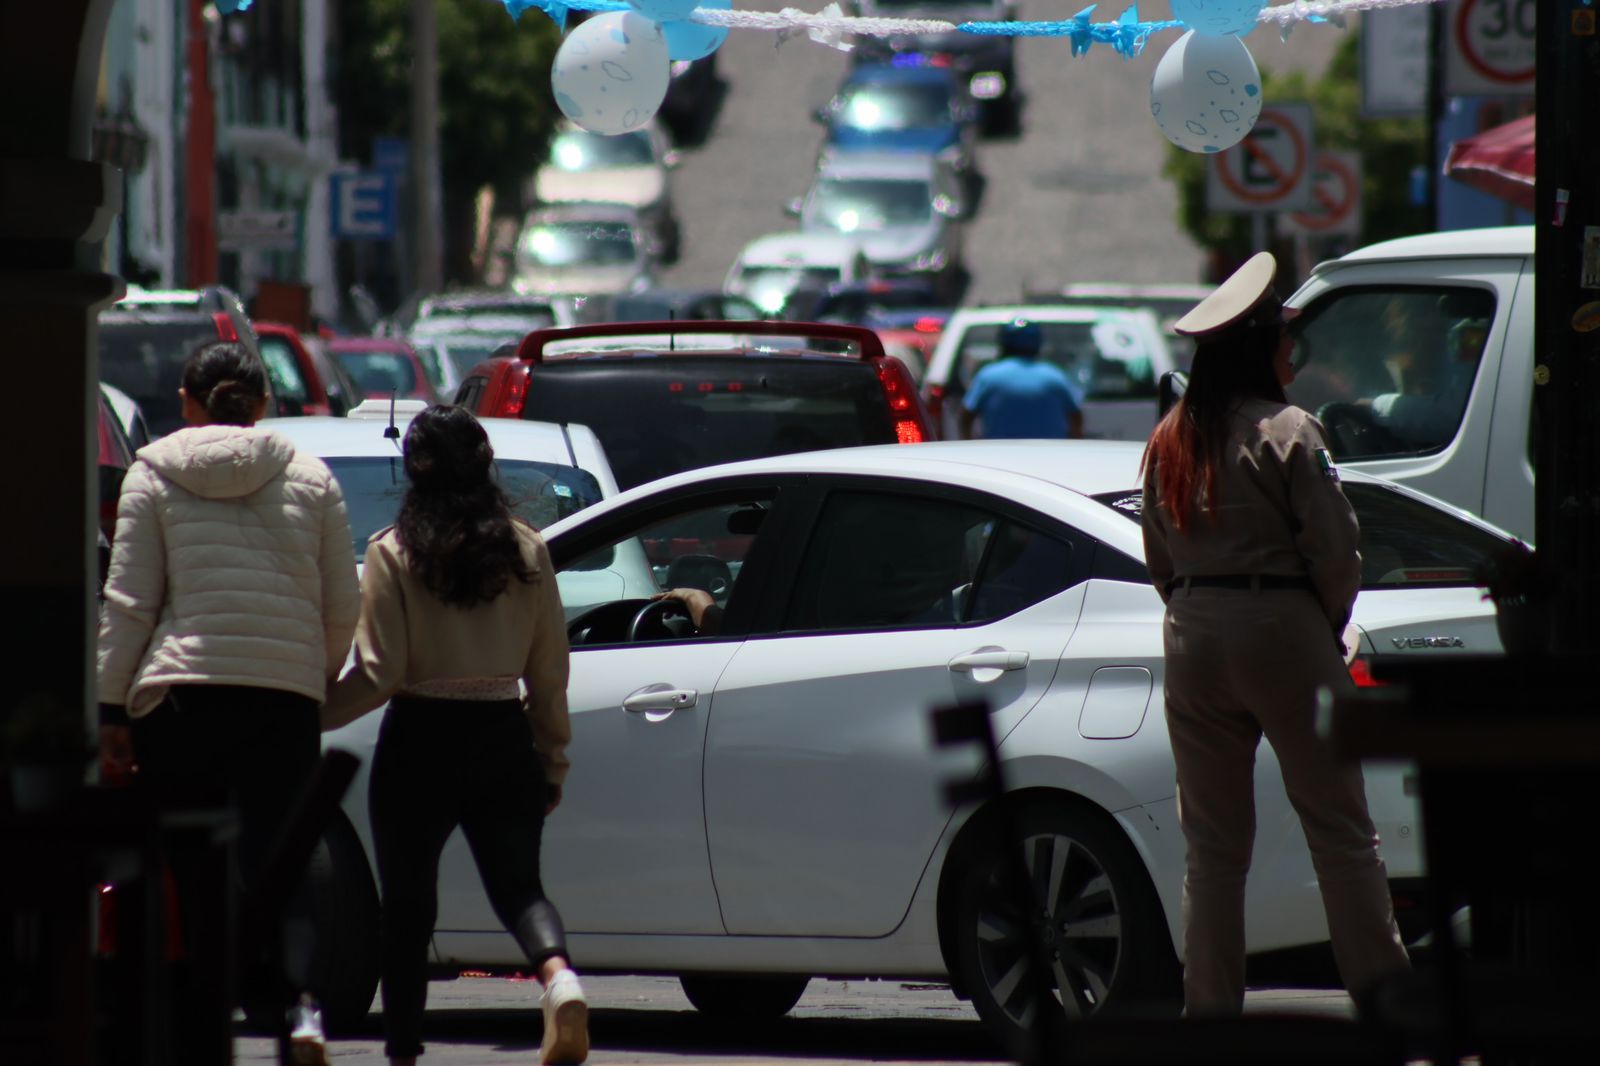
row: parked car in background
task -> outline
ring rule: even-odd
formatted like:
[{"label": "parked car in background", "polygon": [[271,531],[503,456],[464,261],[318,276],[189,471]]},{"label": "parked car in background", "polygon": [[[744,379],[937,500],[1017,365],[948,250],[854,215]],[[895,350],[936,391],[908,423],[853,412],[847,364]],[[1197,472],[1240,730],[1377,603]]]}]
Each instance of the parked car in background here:
[{"label": "parked car in background", "polygon": [[832,99],[816,111],[816,119],[827,127],[823,150],[878,151],[931,155],[946,163],[966,180],[968,193],[977,168],[975,122],[978,111],[965,86],[949,69],[927,65],[866,64],[853,68]]},{"label": "parked car in background", "polygon": [[353,389],[317,360],[302,336],[290,325],[257,321],[255,325],[258,335],[261,355],[266,368],[278,415],[343,416],[360,398],[350,394]]},{"label": "parked car in background", "polygon": [[96,488],[97,520],[101,551],[99,575],[103,584],[109,564],[109,549],[114,536],[119,499],[123,480],[135,457],[136,448],[124,430],[123,423],[114,409],[111,396],[115,389],[102,383],[96,406]]},{"label": "parked car in background", "polygon": [[131,449],[135,453],[153,439],[143,412],[132,398],[114,386],[101,381],[100,388],[103,396],[115,415]]},{"label": "parked car in background", "polygon": [[[907,67],[925,66],[950,70],[963,81],[980,106],[983,128],[990,134],[1020,133],[1023,96],[1017,76],[1015,38],[1008,35],[973,34],[953,29],[945,33],[859,38],[852,56],[860,63],[886,63]],[[864,17],[936,19],[953,23],[1015,21],[1018,12],[1015,0],[857,0],[856,7]]]},{"label": "parked car in background", "polygon": [[952,309],[940,305],[937,294],[930,285],[923,281],[874,279],[865,283],[833,285],[814,305],[812,317],[816,320],[861,325],[877,333],[888,352],[905,362],[920,385]]},{"label": "parked car in background", "polygon": [[530,214],[515,242],[513,288],[520,293],[577,296],[641,291],[651,286],[658,252],[657,242],[635,209],[611,203],[569,203],[538,208]]},{"label": "parked car in background", "polygon": [[399,339],[343,337],[328,342],[328,351],[349,376],[365,398],[393,395],[401,399],[414,399],[429,403],[437,403],[438,393],[423,361],[409,344]]},{"label": "parked car in background", "polygon": [[680,247],[680,227],[672,197],[670,171],[678,165],[681,157],[661,127],[653,120],[637,130],[613,136],[593,133],[564,121],[551,143],[548,159],[536,170],[532,191],[537,202],[544,205],[592,201],[616,203],[636,209],[664,263],[677,260]]},{"label": "parked car in background", "polygon": [[514,358],[501,357],[482,390],[461,400],[479,415],[577,421],[591,427],[604,445],[619,484],[626,488],[682,470],[745,458],[867,443],[914,443],[930,439],[933,427],[906,366],[887,355],[873,332],[855,327],[769,321],[608,324],[537,332],[523,339]]},{"label": "parked car in background", "polygon": [[217,341],[238,341],[259,355],[257,336],[235,293],[218,285],[195,290],[148,290],[130,286],[126,296],[98,314],[98,356],[101,379],[124,393],[143,411],[152,435],[159,437],[184,425],[178,393],[184,363],[199,345]]},{"label": "parked car in background", "polygon": [[577,312],[578,324],[593,324],[607,322],[730,320],[755,320],[763,317],[763,311],[749,299],[713,289],[652,288],[641,292],[589,298]]},{"label": "parked car in background", "polygon": [[834,152],[823,158],[807,196],[790,203],[789,211],[799,217],[801,231],[847,235],[858,238],[875,272],[885,277],[910,276],[928,279],[945,303],[957,302],[966,283],[962,221],[966,208],[961,179],[950,165],[928,156],[881,153]]},{"label": "parked car in background", "polygon": [[447,292],[422,299],[410,324],[404,334],[423,364],[439,396],[454,395],[466,372],[495,348],[506,343],[514,344],[530,331],[574,323],[574,307],[583,301],[569,298],[519,293],[510,289],[481,289]]},{"label": "parked car in background", "polygon": [[945,324],[922,384],[924,395],[948,439],[957,437],[962,401],[976,371],[999,355],[999,331],[1004,324],[1022,316],[1041,326],[1043,347],[1038,357],[1060,366],[1074,383],[1082,400],[1086,437],[1146,441],[1157,418],[1157,390],[1160,377],[1175,366],[1159,325],[1150,311],[1119,308],[1013,305],[958,309]]},{"label": "parked car in background", "polygon": [[1214,291],[1213,285],[1176,283],[1164,284],[1131,284],[1090,282],[1069,284],[1056,289],[1030,290],[1025,294],[1025,303],[1057,303],[1069,305],[1149,309],[1155,315],[1164,332],[1176,362],[1181,369],[1187,369],[1193,357],[1193,340],[1173,332],[1172,324]]},{"label": "parked car in background", "polygon": [[783,232],[758,237],[743,248],[730,268],[723,287],[724,293],[751,301],[764,315],[775,316],[786,314],[795,295],[808,290],[814,293],[838,282],[859,282],[871,276],[871,265],[860,241],[855,236],[837,233]]},{"label": "parked car in background", "polygon": [[[1070,1018],[1176,998],[1184,855],[1163,706],[1162,601],[1147,579],[1138,519],[1139,443],[949,442],[906,448],[823,450],[685,472],[594,505],[545,529],[571,639],[572,748],[594,772],[574,773],[543,839],[544,869],[575,956],[596,972],[676,974],[697,1009],[748,1024],[788,1012],[815,974],[945,981],[965,994],[1010,1053],[1021,1057],[1034,1001],[1025,973],[1040,942],[1058,948],[1047,986]],[[1456,510],[1358,473],[1344,483],[1362,528],[1363,586],[1347,636],[1363,662],[1381,648],[1420,661],[1497,650],[1493,612],[1470,575],[1508,539]],[[1326,922],[1309,855],[1270,748],[1262,747],[1256,771],[1256,834],[1244,936],[1252,953],[1326,942]],[[441,967],[510,972],[527,961],[496,918],[459,832],[441,858],[435,960]],[[1010,795],[950,807],[944,785],[978,764],[937,753],[930,741],[928,708],[965,700],[987,703]],[[1365,784],[1398,901],[1417,903],[1423,859],[1409,766],[1368,767]],[[687,586],[708,591],[721,609],[719,625],[699,630],[660,589]],[[366,756],[381,724],[372,714],[326,740]],[[1036,912],[1020,907],[1007,870],[1021,862],[1042,892]],[[348,822],[365,826],[365,787],[346,792]],[[1419,634],[1459,637],[1459,647],[1410,639]],[[346,926],[374,920],[371,898]]]}]

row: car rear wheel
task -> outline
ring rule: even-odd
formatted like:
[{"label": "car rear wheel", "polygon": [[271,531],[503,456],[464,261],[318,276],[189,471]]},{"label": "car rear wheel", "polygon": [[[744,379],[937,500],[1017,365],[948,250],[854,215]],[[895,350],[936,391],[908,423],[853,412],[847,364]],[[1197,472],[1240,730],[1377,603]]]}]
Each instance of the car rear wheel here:
[{"label": "car rear wheel", "polygon": [[682,975],[679,980],[686,996],[698,1011],[713,1016],[744,1020],[758,1020],[782,1017],[798,1003],[809,982],[809,977],[773,976],[728,976]]},{"label": "car rear wheel", "polygon": [[1016,820],[1029,882],[1021,885],[1012,860],[994,847],[978,852],[962,875],[957,913],[956,946],[961,979],[978,1012],[1008,1051],[1024,1053],[1036,1015],[1035,944],[1049,957],[1048,983],[1053,1002],[1069,1020],[1133,1005],[1177,1004],[1179,973],[1164,915],[1142,862],[1122,832],[1097,812],[1056,804],[1034,804],[1019,810]]}]

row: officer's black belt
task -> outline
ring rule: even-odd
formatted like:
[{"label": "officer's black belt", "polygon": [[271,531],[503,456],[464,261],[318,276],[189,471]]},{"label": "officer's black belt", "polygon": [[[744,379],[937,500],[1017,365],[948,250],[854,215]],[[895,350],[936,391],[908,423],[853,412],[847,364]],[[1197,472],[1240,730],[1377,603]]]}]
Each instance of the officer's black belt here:
[{"label": "officer's black belt", "polygon": [[1309,578],[1304,576],[1270,575],[1202,575],[1198,576],[1177,578],[1170,582],[1167,587],[1168,595],[1179,588],[1216,588],[1253,591],[1264,590],[1296,590],[1315,591],[1315,587]]}]

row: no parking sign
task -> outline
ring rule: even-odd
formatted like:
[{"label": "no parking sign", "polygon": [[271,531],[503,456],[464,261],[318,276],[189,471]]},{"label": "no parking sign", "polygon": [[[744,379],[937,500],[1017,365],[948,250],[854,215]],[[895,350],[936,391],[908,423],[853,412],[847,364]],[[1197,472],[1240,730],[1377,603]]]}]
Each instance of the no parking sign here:
[{"label": "no parking sign", "polygon": [[1362,171],[1360,153],[1346,151],[1321,151],[1316,154],[1312,169],[1312,206],[1304,211],[1288,213],[1280,222],[1279,231],[1288,234],[1304,234],[1310,236],[1341,236],[1359,237],[1362,217]]},{"label": "no parking sign", "polygon": [[1306,209],[1312,205],[1312,110],[1309,104],[1277,104],[1264,107],[1254,129],[1239,145],[1210,157],[1207,186],[1207,209],[1221,212],[1270,213]]}]

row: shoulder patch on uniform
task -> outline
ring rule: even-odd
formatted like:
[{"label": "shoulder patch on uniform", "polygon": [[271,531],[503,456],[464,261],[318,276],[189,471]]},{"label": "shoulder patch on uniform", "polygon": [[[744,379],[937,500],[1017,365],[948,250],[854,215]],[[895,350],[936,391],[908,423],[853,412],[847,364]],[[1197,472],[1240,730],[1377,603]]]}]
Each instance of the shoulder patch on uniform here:
[{"label": "shoulder patch on uniform", "polygon": [[1340,480],[1338,470],[1329,450],[1325,448],[1318,448],[1315,452],[1316,458],[1324,476],[1336,481]]}]

